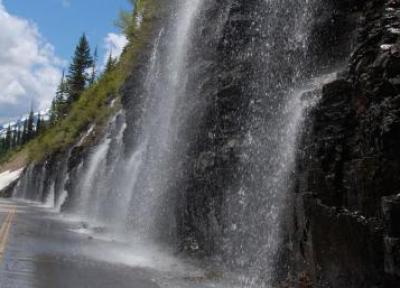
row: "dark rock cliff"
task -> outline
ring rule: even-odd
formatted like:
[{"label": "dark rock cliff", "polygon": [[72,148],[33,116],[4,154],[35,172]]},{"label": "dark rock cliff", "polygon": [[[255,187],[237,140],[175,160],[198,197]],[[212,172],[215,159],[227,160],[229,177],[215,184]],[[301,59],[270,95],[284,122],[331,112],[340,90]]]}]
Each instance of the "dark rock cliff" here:
[{"label": "dark rock cliff", "polygon": [[[400,150],[400,84],[400,1],[391,0],[347,1],[332,1],[315,13],[317,17],[311,33],[310,48],[305,55],[297,51],[291,51],[289,62],[299,57],[308,58],[315,66],[328,67],[351,59],[348,67],[338,80],[325,86],[322,99],[316,108],[309,113],[298,155],[296,181],[287,246],[286,258],[292,258],[289,268],[311,287],[381,288],[400,287]],[[206,79],[201,83],[188,88],[195,92],[191,100],[201,102],[203,114],[193,116],[183,128],[188,148],[180,155],[176,170],[180,173],[176,182],[167,187],[175,197],[178,246],[182,250],[208,256],[219,255],[228,258],[239,251],[226,251],[223,242],[228,226],[224,219],[241,215],[224,215],[224,201],[230,197],[236,197],[228,188],[242,184],[251,185],[253,169],[260,168],[247,162],[247,167],[239,165],[250,153],[244,154],[247,130],[260,128],[249,125],[249,117],[263,119],[271,116],[259,104],[262,97],[253,79],[259,76],[261,63],[254,63],[262,53],[252,49],[263,42],[265,37],[255,22],[262,22],[256,0],[208,0],[202,16],[208,19],[207,25],[196,28],[192,57],[199,67],[188,68],[190,79]],[[76,200],[73,191],[89,158],[93,145],[77,145],[70,149],[26,170],[25,176],[19,184],[35,200],[44,200],[51,189],[55,189],[56,198],[65,190],[71,193],[63,208],[68,210]],[[127,127],[124,137],[127,156],[137,147],[136,137],[143,121],[140,117],[146,96],[143,86],[155,41],[149,41],[138,58],[138,62],[121,91]],[[157,39],[167,17],[163,14],[156,22],[149,38]],[[286,85],[294,72],[286,66],[280,83]],[[283,37],[275,48],[276,58],[281,56],[280,45],[286,43]],[[313,67],[307,67],[304,78],[313,74]],[[275,65],[272,70],[279,70],[281,65]],[[350,50],[354,47],[354,54],[349,58]],[[97,135],[92,144],[104,135]]]},{"label": "dark rock cliff", "polygon": [[[221,212],[224,199],[229,197],[226,193],[228,187],[237,186],[247,179],[251,179],[251,167],[240,167],[239,163],[243,162],[247,133],[251,129],[260,129],[253,126],[261,125],[267,117],[274,117],[273,111],[266,111],[264,105],[270,105],[268,109],[273,110],[273,98],[270,102],[260,104],[264,95],[259,91],[265,88],[281,94],[278,87],[288,85],[296,71],[286,66],[286,62],[297,61],[297,58],[310,58],[315,66],[327,67],[342,61],[349,56],[355,25],[354,12],[357,8],[357,4],[350,5],[346,2],[329,1],[325,7],[320,7],[312,14],[317,18],[310,33],[310,49],[305,53],[295,50],[291,52],[290,43],[280,32],[287,17],[295,17],[290,9],[281,15],[282,25],[271,26],[272,31],[265,31],[265,18],[262,10],[269,8],[257,1],[237,1],[225,0],[210,4],[204,13],[209,23],[194,33],[198,36],[195,49],[208,52],[193,55],[193,62],[205,63],[203,71],[208,77],[196,76],[200,79],[207,79],[198,87],[192,87],[200,90],[201,97],[206,98],[208,105],[205,114],[200,117],[197,131],[182,133],[191,135],[188,143],[191,147],[185,166],[188,170],[185,176],[186,185],[179,188],[183,193],[185,206],[179,208],[183,214],[178,216],[183,222],[181,228],[184,235],[195,239],[206,254],[216,253],[218,238],[217,233],[224,229]],[[261,60],[265,57],[263,47],[272,35],[281,36],[276,42],[272,52],[279,60],[266,64]],[[316,72],[312,67],[307,67],[303,72],[304,79]],[[302,2],[293,1],[293,6],[301,6]],[[260,84],[259,77],[265,77],[265,83]],[[274,65],[266,70],[260,66]],[[279,83],[272,83],[280,75]],[[211,221],[217,222],[220,227],[216,227]],[[285,54],[288,59],[281,59]],[[219,27],[217,32],[214,27]]]},{"label": "dark rock cliff", "polygon": [[389,1],[366,1],[357,7],[360,17],[356,47],[352,55],[349,67],[340,79],[324,87],[322,99],[317,108],[311,112],[298,161],[297,210],[296,223],[299,241],[299,250],[309,269],[316,287],[400,287],[400,236],[399,232],[400,222],[399,202],[400,198],[400,149],[400,95],[400,1]]}]

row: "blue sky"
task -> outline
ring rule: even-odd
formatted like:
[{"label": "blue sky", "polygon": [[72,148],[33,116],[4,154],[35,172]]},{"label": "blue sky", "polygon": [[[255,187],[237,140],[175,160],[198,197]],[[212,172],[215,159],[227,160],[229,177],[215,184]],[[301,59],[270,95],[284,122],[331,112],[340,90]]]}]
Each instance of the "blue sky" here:
[{"label": "blue sky", "polygon": [[29,110],[32,103],[35,110],[43,110],[49,107],[61,77],[62,70],[67,67],[80,36],[86,33],[92,47],[98,47],[99,57],[98,66],[102,66],[104,60],[110,51],[113,51],[114,57],[118,57],[127,40],[113,24],[121,9],[127,10],[131,9],[127,0],[0,0],[0,124],[19,118]]},{"label": "blue sky", "polygon": [[56,55],[66,60],[70,60],[77,42],[82,33],[86,32],[92,47],[99,46],[99,53],[104,53],[104,39],[108,33],[112,32],[117,33],[119,29],[114,26],[115,18],[116,20],[121,9],[129,10],[130,6],[127,0],[3,0],[3,4],[9,13],[32,21],[36,23],[41,34],[48,42],[54,45]]}]

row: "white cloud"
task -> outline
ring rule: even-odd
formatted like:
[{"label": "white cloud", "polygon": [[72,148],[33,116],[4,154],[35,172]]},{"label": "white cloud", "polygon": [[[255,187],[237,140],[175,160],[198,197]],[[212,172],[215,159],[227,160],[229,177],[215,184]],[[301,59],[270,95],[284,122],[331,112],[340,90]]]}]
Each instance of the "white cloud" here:
[{"label": "white cloud", "polygon": [[35,24],[27,20],[9,14],[0,0],[0,121],[17,117],[25,113],[30,107],[32,102],[36,109],[43,109],[49,106],[52,99],[61,76],[61,66],[65,63],[55,56],[54,47],[43,39],[38,30]]},{"label": "white cloud", "polygon": [[122,34],[110,33],[105,37],[104,42],[105,46],[104,46],[106,51],[104,56],[103,63],[103,67],[105,66],[108,60],[110,53],[114,59],[119,59],[120,55],[122,54],[123,50],[128,43],[128,41],[125,35]]}]

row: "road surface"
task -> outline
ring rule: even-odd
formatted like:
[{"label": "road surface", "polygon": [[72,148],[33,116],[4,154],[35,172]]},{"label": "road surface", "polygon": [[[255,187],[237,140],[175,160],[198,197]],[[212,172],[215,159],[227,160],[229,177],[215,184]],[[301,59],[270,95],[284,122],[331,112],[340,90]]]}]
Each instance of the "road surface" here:
[{"label": "road surface", "polygon": [[78,221],[67,221],[49,209],[32,204],[19,203],[0,199],[0,288],[129,288],[158,288],[169,287],[173,288],[182,287],[219,287],[204,278],[201,271],[192,270],[179,273],[175,272],[185,270],[185,266],[162,254],[158,256],[157,251],[137,251],[133,248],[126,245],[105,239],[97,239],[85,233],[78,233],[82,228],[82,224]]}]

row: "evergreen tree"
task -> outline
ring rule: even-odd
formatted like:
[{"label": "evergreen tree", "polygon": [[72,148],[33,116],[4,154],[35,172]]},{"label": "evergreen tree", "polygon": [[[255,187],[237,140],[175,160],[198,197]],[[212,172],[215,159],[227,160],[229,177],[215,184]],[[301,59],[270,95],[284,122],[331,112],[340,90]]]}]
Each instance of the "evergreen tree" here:
[{"label": "evergreen tree", "polygon": [[105,69],[105,73],[111,72],[115,67],[117,63],[117,60],[112,57],[112,51],[109,55],[107,63]]},{"label": "evergreen tree", "polygon": [[18,147],[18,138],[17,131],[13,130],[15,131],[12,131],[12,143],[11,148],[14,149]]},{"label": "evergreen tree", "polygon": [[[130,36],[132,33],[132,31],[130,31],[130,28],[136,19],[135,19],[134,15],[131,11],[127,11],[121,10],[123,11],[120,11],[118,19],[116,20],[114,24],[121,29],[121,30],[126,36]],[[141,4],[142,0],[129,0],[133,7],[134,12],[140,4]]]},{"label": "evergreen tree", "polygon": [[93,57],[92,68],[92,72],[91,77],[89,83],[89,85],[93,85],[95,83],[97,75],[96,76],[97,70],[96,72],[97,66],[96,68],[98,56],[98,51],[97,46],[94,51]]},{"label": "evergreen tree", "polygon": [[22,136],[22,140],[21,144],[24,145],[28,140],[28,119],[25,119],[24,122]]},{"label": "evergreen tree", "polygon": [[36,126],[36,135],[39,135],[41,131],[42,127],[42,123],[40,114],[39,114],[37,119]]},{"label": "evergreen tree", "polygon": [[11,149],[12,145],[12,136],[11,125],[9,124],[6,134],[5,143],[5,147],[6,151],[9,151]]},{"label": "evergreen tree", "polygon": [[62,77],[56,93],[55,102],[55,121],[59,121],[60,119],[64,118],[67,112],[66,106],[67,106],[66,102],[68,95],[68,86],[65,79],[65,72],[63,71]]},{"label": "evergreen tree", "polygon": [[7,151],[5,142],[5,138],[1,138],[0,141],[0,157],[4,155]]},{"label": "evergreen tree", "polygon": [[87,83],[90,79],[87,74],[87,70],[91,68],[93,64],[93,61],[90,50],[90,47],[85,34],[83,34],[76,48],[74,56],[71,64],[69,69],[68,80],[69,103],[76,101],[84,90]]},{"label": "evergreen tree", "polygon": [[58,115],[57,116],[57,111],[56,98],[54,99],[53,100],[51,104],[50,113],[49,111],[49,116],[50,120],[49,118],[50,125],[54,125],[57,121]]},{"label": "evergreen tree", "polygon": [[57,89],[56,95],[51,104],[50,113],[49,111],[50,117],[49,121],[50,125],[53,125],[65,116],[67,112],[67,104],[68,90],[68,86],[65,80],[65,72],[63,71],[61,79]]},{"label": "evergreen tree", "polygon": [[22,145],[22,141],[21,128],[19,124],[18,123],[17,132],[17,146],[21,146]]},{"label": "evergreen tree", "polygon": [[65,100],[66,95],[67,97],[68,89],[67,84],[65,80],[65,70],[63,70],[61,79],[57,89],[56,95],[56,99],[61,100]]},{"label": "evergreen tree", "polygon": [[31,109],[27,123],[27,132],[26,136],[27,136],[26,140],[29,141],[34,138],[34,114],[32,109]]}]

